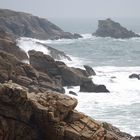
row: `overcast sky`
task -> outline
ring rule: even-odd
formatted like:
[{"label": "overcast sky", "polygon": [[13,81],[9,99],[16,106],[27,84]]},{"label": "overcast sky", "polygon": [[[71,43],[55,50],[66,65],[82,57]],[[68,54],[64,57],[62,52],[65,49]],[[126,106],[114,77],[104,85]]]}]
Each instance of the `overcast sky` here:
[{"label": "overcast sky", "polygon": [[106,17],[104,18],[111,17],[140,17],[140,0],[0,0],[0,7],[5,9],[10,9],[27,12],[36,15],[43,17],[52,18],[72,18],[70,17],[77,18],[77,17],[84,18],[91,18]]}]

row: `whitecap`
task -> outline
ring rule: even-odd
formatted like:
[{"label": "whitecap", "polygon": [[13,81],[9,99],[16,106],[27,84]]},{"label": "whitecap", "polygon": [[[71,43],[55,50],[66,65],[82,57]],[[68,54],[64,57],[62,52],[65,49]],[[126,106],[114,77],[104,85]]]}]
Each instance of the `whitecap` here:
[{"label": "whitecap", "polygon": [[48,49],[42,45],[35,42],[39,41],[40,40],[29,38],[24,38],[26,37],[22,38],[21,38],[17,40],[17,45],[23,50],[27,53],[28,56],[28,51],[30,50],[34,50],[43,52],[44,54],[48,54],[49,56],[50,53]]}]

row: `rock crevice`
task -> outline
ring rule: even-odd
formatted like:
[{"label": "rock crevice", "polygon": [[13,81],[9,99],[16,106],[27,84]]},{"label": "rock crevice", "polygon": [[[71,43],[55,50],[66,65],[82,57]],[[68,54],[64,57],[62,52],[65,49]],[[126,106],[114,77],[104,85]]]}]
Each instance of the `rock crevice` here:
[{"label": "rock crevice", "polygon": [[[129,140],[134,138],[128,134],[122,132],[111,125],[107,123],[106,124],[92,119],[89,117],[75,110],[77,104],[77,100],[68,96],[60,94],[56,92],[47,92],[35,94],[36,93],[29,93],[22,87],[16,84],[12,83],[7,83],[3,84],[0,84],[0,114],[4,115],[2,116],[0,115],[0,138],[7,140],[15,140],[13,139],[22,140],[96,140],[100,139],[105,140]],[[9,118],[15,118],[13,119],[7,119],[5,116]],[[7,104],[7,106],[4,105]]]}]

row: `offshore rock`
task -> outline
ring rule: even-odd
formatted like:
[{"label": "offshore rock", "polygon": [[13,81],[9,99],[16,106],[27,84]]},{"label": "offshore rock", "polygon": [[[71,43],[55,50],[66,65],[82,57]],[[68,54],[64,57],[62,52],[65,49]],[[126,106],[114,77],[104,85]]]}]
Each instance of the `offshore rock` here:
[{"label": "offshore rock", "polygon": [[80,92],[97,92],[95,93],[104,92],[109,92],[109,90],[105,88],[107,87],[104,85],[97,85],[93,83],[91,79],[90,79],[87,81],[83,82],[80,86]]},{"label": "offshore rock", "polygon": [[136,34],[133,32],[128,30],[122,26],[118,23],[110,19],[105,19],[107,20],[99,20],[98,23],[98,28],[94,34],[93,32],[93,35],[103,37],[109,37],[116,38],[120,38],[124,39],[125,38],[140,37],[140,35]]},{"label": "offshore rock", "polygon": [[73,92],[74,91],[69,91],[69,94],[73,95],[78,96],[77,93]]},{"label": "offshore rock", "polygon": [[139,81],[140,79],[140,74],[136,74],[134,73],[130,75],[129,76],[130,79],[137,78]]},{"label": "offshore rock", "polygon": [[68,96],[64,95],[54,92],[50,92],[46,91],[46,92],[37,94],[33,93],[29,93],[22,87],[16,84],[12,83],[6,83],[4,84],[0,84],[0,139],[3,140],[43,140],[129,140],[134,138],[130,135],[122,132],[120,130],[110,124],[103,122],[103,123],[92,119],[89,117],[75,110],[74,110],[77,104],[77,100]]},{"label": "offshore rock", "polygon": [[20,37],[27,37],[40,39],[44,40],[49,39],[59,39],[63,38],[70,39],[76,39],[80,37],[80,34],[79,36],[68,32],[65,32],[57,26],[49,21],[47,19],[38,17],[33,15],[21,12],[18,12],[10,10],[4,9],[0,9],[0,28],[1,28],[8,32],[13,36],[17,38]]},{"label": "offshore rock", "polygon": [[28,58],[28,57],[24,51],[19,48],[16,44],[16,41],[13,39],[15,38],[13,38],[7,33],[2,29],[0,29],[0,50],[7,52],[14,55],[15,56],[20,60],[27,60]]},{"label": "offshore rock", "polygon": [[89,76],[93,76],[96,75],[95,71],[89,66],[88,65],[84,65],[84,67],[89,75]]}]

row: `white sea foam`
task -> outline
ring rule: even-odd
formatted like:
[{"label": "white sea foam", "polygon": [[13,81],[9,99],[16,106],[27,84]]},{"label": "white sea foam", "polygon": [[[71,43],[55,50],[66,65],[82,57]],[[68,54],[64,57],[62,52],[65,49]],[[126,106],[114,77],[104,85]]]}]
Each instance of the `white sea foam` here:
[{"label": "white sea foam", "polygon": [[85,60],[83,59],[79,59],[78,57],[74,57],[70,55],[69,55],[72,61],[70,61],[66,59],[62,59],[63,63],[64,62],[70,67],[83,68],[83,65]]},{"label": "white sea foam", "polygon": [[89,33],[85,34],[81,34],[81,36],[85,39],[89,39],[93,37],[92,34],[87,34]]},{"label": "white sea foam", "polygon": [[134,42],[140,42],[140,37],[135,37],[133,38],[129,39]]},{"label": "white sea foam", "polygon": [[[74,87],[70,89],[68,89],[65,87],[67,95],[70,90],[74,91],[79,95],[77,96],[73,96],[78,99],[78,105],[76,109],[89,115],[95,119],[96,119],[109,122],[118,127],[122,130],[129,133],[133,135],[139,135],[140,129],[140,109],[139,111],[140,105],[140,90],[139,86],[140,84],[140,80],[136,79],[129,79],[129,75],[133,73],[140,73],[140,67],[122,67],[108,66],[105,66],[101,67],[93,67],[93,68],[96,72],[97,75],[92,77],[95,84],[104,84],[110,91],[110,93],[80,93],[79,91],[80,87]],[[44,47],[35,43],[36,41],[39,42],[46,44],[63,44],[65,45],[73,43],[89,41],[96,41],[98,42],[103,40],[105,41],[126,42],[130,41],[131,42],[139,42],[140,40],[139,38],[135,38],[123,40],[121,39],[103,38],[91,36],[91,34],[84,34],[82,39],[75,39],[71,40],[67,39],[55,40],[39,40],[27,38],[21,38],[18,42],[20,47],[27,52],[31,49],[42,51],[47,54],[50,52]],[[63,60],[66,64],[70,66],[83,68],[83,64],[87,64],[89,60],[85,58],[79,58],[71,56],[72,60],[72,61]],[[72,96],[74,95],[69,95]]]},{"label": "white sea foam", "polygon": [[35,43],[38,42],[42,42],[40,40],[29,38],[21,38],[17,40],[17,42],[18,46],[22,49],[28,54],[29,49],[30,50],[33,50],[40,51],[46,54],[49,54],[50,53],[48,49],[42,45],[40,44]]},{"label": "white sea foam", "polygon": [[140,87],[139,89],[140,81],[137,79],[129,79],[129,75],[133,72],[135,73],[139,73],[140,71],[140,67],[114,67],[110,66],[106,67],[94,67],[95,72],[96,71],[97,75],[92,77],[95,84],[105,84],[106,86],[110,91],[110,93],[85,93],[79,92],[80,87],[74,87],[70,89],[65,88],[67,89],[66,90],[67,95],[70,90],[71,90],[79,94],[78,95],[78,96],[69,95],[78,99],[79,103],[76,109],[87,114],[96,119],[109,122],[118,127],[123,131],[127,132],[133,135],[139,135],[140,126],[139,128],[140,118],[139,120],[140,111],[135,107],[140,107]]}]

